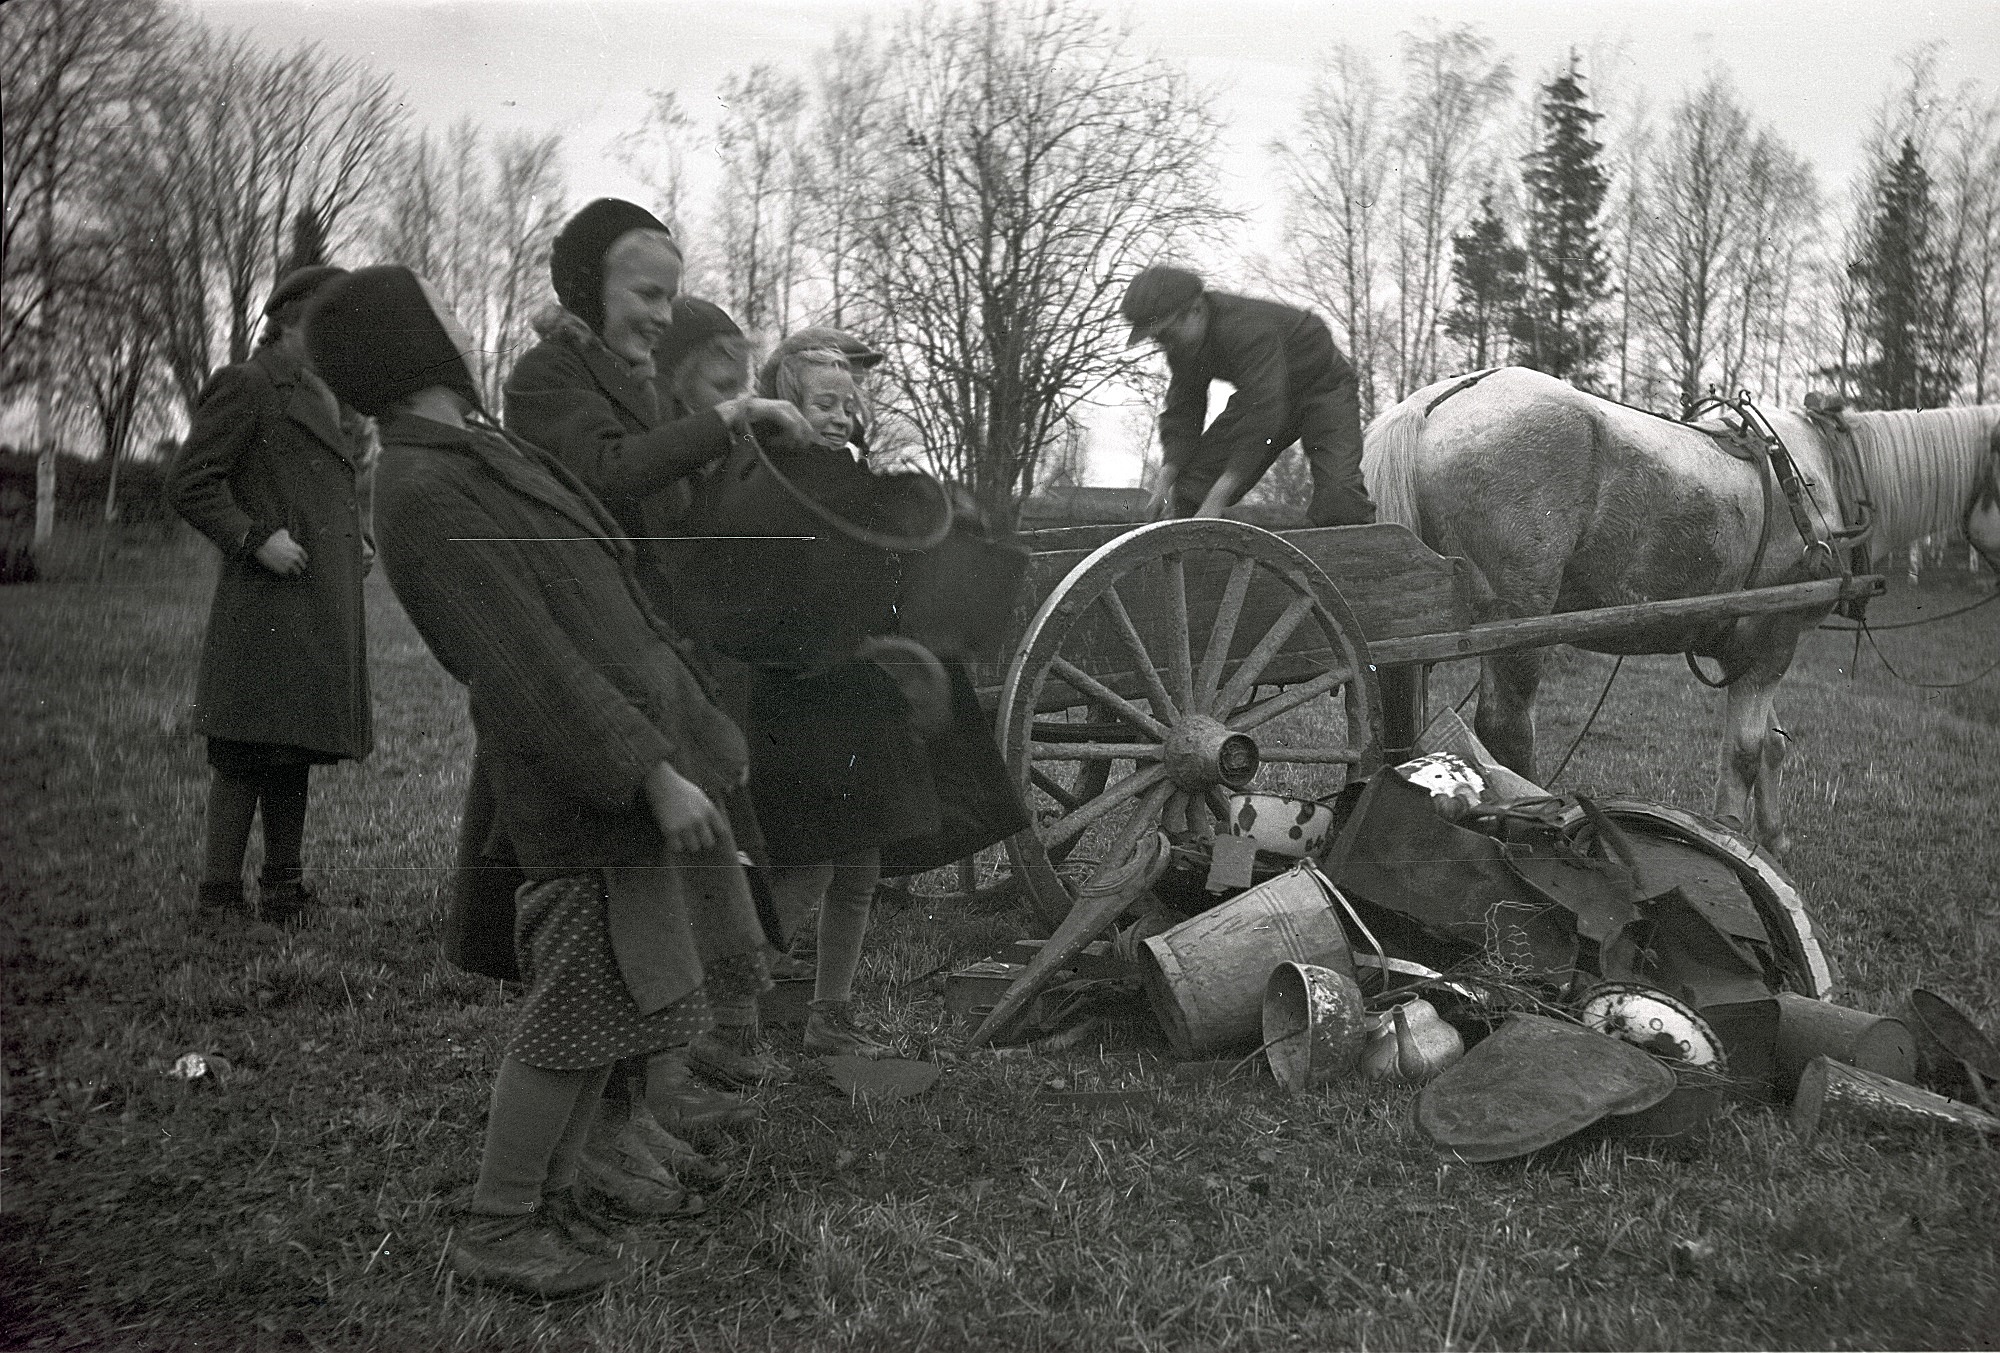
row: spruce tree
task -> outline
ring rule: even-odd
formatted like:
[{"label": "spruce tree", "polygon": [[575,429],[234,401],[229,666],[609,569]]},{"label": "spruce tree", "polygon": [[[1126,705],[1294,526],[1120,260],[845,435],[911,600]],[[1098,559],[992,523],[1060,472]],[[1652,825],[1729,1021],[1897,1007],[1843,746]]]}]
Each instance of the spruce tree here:
[{"label": "spruce tree", "polygon": [[1518,316],[1526,288],[1526,251],[1510,239],[1505,222],[1499,217],[1490,193],[1482,196],[1479,215],[1467,229],[1454,235],[1452,271],[1458,304],[1443,317],[1446,331],[1468,346],[1474,367],[1483,368],[1506,360],[1507,337]]},{"label": "spruce tree", "polygon": [[1590,108],[1574,55],[1569,70],[1543,87],[1540,113],[1541,131],[1538,147],[1525,158],[1524,180],[1528,197],[1525,240],[1529,269],[1525,299],[1512,327],[1521,363],[1587,386],[1606,344],[1605,324],[1597,312],[1610,294],[1607,260],[1598,218],[1609,182],[1600,160],[1602,148],[1593,131],[1602,115]]},{"label": "spruce tree", "polygon": [[1867,354],[1852,370],[1863,406],[1879,409],[1925,408],[1947,403],[1955,387],[1959,335],[1940,301],[1942,264],[1932,241],[1937,216],[1919,147],[1906,137],[1895,160],[1877,168],[1873,207],[1859,255],[1847,268],[1857,288],[1860,312],[1859,328]]}]

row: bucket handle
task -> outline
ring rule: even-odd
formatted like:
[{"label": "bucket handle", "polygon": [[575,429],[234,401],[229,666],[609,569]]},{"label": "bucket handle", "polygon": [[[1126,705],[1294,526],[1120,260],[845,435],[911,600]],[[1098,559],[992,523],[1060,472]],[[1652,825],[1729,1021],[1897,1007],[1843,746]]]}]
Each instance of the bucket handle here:
[{"label": "bucket handle", "polygon": [[1321,888],[1332,899],[1337,901],[1345,914],[1359,930],[1377,956],[1386,963],[1387,955],[1379,941],[1350,901],[1314,861],[1308,860],[1302,864]]},{"label": "bucket handle", "polygon": [[771,474],[786,493],[824,523],[850,539],[877,549],[894,553],[926,551],[936,547],[949,535],[955,517],[950,498],[943,486],[935,477],[922,470],[911,470],[929,483],[935,492],[942,510],[939,524],[917,537],[904,538],[873,531],[848,521],[826,508],[800,489],[776,466],[753,431],[746,434],[762,466]]}]

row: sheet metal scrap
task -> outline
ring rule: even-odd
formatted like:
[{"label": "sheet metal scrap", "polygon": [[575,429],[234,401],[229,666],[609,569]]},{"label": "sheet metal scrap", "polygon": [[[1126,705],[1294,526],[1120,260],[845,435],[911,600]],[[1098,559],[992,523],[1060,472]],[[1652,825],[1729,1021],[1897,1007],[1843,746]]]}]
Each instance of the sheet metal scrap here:
[{"label": "sheet metal scrap", "polygon": [[1529,886],[1510,865],[1498,839],[1445,821],[1435,810],[1431,794],[1387,768],[1372,778],[1329,852],[1325,868],[1336,884],[1364,901],[1417,922],[1427,933],[1472,952],[1487,952],[1502,958],[1513,971],[1567,987],[1579,956],[1575,914]]},{"label": "sheet metal scrap", "polygon": [[1418,1099],[1417,1125],[1440,1149],[1470,1162],[1491,1162],[1522,1156],[1564,1140],[1608,1116],[1637,1113],[1663,1101],[1676,1090],[1676,1077],[1664,1064],[1630,1043],[1558,1019],[1518,1013],[1423,1089]]}]

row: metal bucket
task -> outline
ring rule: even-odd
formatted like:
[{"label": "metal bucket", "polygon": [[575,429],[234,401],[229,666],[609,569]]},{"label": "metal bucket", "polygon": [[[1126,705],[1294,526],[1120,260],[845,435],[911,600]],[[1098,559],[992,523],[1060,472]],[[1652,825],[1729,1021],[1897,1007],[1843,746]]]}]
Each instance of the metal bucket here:
[{"label": "metal bucket", "polygon": [[1352,1073],[1358,1063],[1366,1038],[1363,997],[1353,976],[1335,969],[1287,961],[1273,968],[1266,985],[1262,1009],[1262,1028],[1266,1058],[1279,1085],[1296,1094]]},{"label": "metal bucket", "polygon": [[1273,968],[1288,961],[1335,969],[1353,979],[1354,967],[1346,936],[1325,892],[1307,866],[1299,866],[1141,943],[1141,975],[1148,999],[1177,1055],[1185,1059],[1216,1054],[1232,1047],[1255,1044],[1261,1026],[1265,991]]}]

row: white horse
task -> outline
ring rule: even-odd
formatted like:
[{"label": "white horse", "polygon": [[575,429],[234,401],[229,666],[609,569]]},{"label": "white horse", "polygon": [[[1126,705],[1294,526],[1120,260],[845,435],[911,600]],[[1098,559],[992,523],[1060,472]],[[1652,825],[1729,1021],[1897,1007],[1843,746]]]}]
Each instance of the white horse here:
[{"label": "white horse", "polygon": [[[1481,619],[1513,618],[1699,595],[1804,580],[1807,551],[1779,492],[1765,483],[1758,465],[1731,457],[1696,429],[1586,394],[1541,372],[1511,368],[1420,389],[1376,419],[1367,432],[1363,470],[1383,520],[1405,523],[1435,550],[1469,560],[1475,571]],[[1910,412],[1847,414],[1866,488],[1873,500],[1875,557],[1897,558],[1911,540],[1960,529],[1990,564],[2000,560],[2000,406],[1977,406]],[[1609,654],[1687,652],[1718,661],[1728,686],[1728,708],[1714,812],[1781,854],[1787,843],[1777,787],[1787,739],[1776,722],[1774,695],[1801,637],[1825,618],[1822,611],[1756,616],[1719,624],[1662,623],[1586,646]],[[1484,659],[1475,729],[1501,762],[1534,777],[1533,703],[1542,670],[1542,653],[1529,651]],[[1817,425],[1799,410],[1769,416],[1811,490],[1808,514],[1821,536],[1844,525],[1833,492],[1833,454]]]}]

